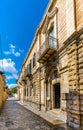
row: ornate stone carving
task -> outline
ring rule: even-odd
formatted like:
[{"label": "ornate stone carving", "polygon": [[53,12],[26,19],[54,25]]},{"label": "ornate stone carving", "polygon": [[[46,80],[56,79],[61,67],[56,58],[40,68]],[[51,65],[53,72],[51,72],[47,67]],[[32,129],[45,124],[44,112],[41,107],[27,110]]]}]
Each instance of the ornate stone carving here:
[{"label": "ornate stone carving", "polygon": [[45,33],[47,30],[48,25],[51,18],[54,17],[58,10],[56,6],[55,8],[54,8],[49,12],[47,14],[46,19],[44,24],[43,31],[41,32]]}]

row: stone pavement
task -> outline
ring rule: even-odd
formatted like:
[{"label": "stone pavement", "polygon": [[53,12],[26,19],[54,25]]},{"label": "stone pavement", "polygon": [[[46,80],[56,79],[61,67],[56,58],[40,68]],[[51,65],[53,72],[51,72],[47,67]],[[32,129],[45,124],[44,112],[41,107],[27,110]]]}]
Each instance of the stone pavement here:
[{"label": "stone pavement", "polygon": [[58,125],[54,126],[56,125],[53,125],[45,120],[39,116],[35,114],[31,111],[27,109],[18,103],[17,100],[13,99],[15,98],[11,98],[7,100],[0,116],[0,130],[75,130],[67,127],[66,126],[65,124]]},{"label": "stone pavement", "polygon": [[33,108],[33,107],[30,103],[26,102],[24,102],[18,101],[19,104],[31,111],[39,116],[43,118],[54,125],[59,124],[64,124],[64,123],[61,119],[60,121],[60,117],[58,118],[57,114],[55,117],[55,114],[50,112],[38,111],[37,109]]}]

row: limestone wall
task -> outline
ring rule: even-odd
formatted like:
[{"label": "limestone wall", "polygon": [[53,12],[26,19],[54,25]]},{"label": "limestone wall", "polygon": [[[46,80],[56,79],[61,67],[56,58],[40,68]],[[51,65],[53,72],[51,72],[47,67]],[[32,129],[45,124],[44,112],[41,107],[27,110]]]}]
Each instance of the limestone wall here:
[{"label": "limestone wall", "polygon": [[77,30],[81,29],[83,26],[83,0],[75,0],[76,10],[76,22]]},{"label": "limestone wall", "polygon": [[4,103],[7,98],[7,90],[5,88],[5,84],[3,79],[3,75],[1,73],[0,75],[0,112],[1,110],[1,109]]},{"label": "limestone wall", "polygon": [[[83,125],[83,39],[82,41],[83,37],[81,34],[79,37],[79,34],[83,33],[83,29],[82,31],[83,25],[83,0],[53,0],[51,1],[52,5],[49,5],[49,9],[47,9],[46,13],[43,18],[40,25],[37,30],[35,37],[28,54],[22,67],[22,68],[19,79],[21,78],[25,69],[29,63],[32,59],[35,52],[37,56],[40,48],[44,42],[49,33],[50,27],[52,27],[52,24],[54,24],[54,37],[58,39],[57,44],[58,47],[56,52],[47,59],[46,64],[42,65],[38,63],[36,58],[36,66],[32,68],[32,76],[26,78],[26,82],[25,83],[21,82],[21,99],[25,101],[28,101],[32,106],[38,108],[41,104],[41,109],[44,110],[49,105],[51,110],[53,107],[54,99],[53,92],[53,88],[52,79],[55,84],[58,83],[60,84],[61,92],[61,99],[60,97],[61,105],[60,110],[63,115],[62,115],[70,126],[77,128],[78,128]],[[51,86],[50,90],[49,90],[48,89],[48,85],[46,86],[45,82],[46,78],[48,78],[47,80],[50,82]],[[48,105],[47,101],[48,95],[46,95],[48,90],[50,92],[50,102]],[[34,90],[34,83],[36,83],[36,89]],[[37,91],[36,92],[35,96],[33,91]],[[57,58],[59,62],[57,64]],[[24,93],[26,89],[26,93],[24,95]],[[28,90],[28,95],[27,93]]]},{"label": "limestone wall", "polygon": [[68,59],[69,75],[68,74],[69,82],[69,93],[67,95],[67,121],[69,125],[74,127],[76,128],[83,127],[83,71],[82,73],[83,69],[83,40],[82,40],[79,38],[83,36],[80,36],[77,41],[73,41],[75,42],[69,47],[68,52]]}]

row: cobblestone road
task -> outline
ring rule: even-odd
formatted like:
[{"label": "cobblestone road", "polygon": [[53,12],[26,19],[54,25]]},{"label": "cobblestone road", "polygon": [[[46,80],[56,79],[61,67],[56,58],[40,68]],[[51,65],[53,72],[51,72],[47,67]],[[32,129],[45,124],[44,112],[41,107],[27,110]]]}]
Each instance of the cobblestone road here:
[{"label": "cobblestone road", "polygon": [[74,130],[69,128],[68,127],[67,129],[65,125],[63,125],[55,126],[49,123],[40,117],[36,115],[30,111],[26,109],[22,106],[17,103],[17,101],[15,101],[15,100],[11,98],[11,99],[6,101],[5,105],[2,112],[0,116],[0,130]]}]

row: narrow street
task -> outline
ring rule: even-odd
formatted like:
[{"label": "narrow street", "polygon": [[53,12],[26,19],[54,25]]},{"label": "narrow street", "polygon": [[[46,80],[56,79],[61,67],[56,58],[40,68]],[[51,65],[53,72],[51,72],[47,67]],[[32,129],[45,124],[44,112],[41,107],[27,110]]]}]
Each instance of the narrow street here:
[{"label": "narrow street", "polygon": [[30,111],[17,103],[17,101],[13,98],[9,98],[6,102],[4,107],[0,116],[0,130],[73,130],[69,128],[65,128],[67,127],[65,125],[55,126],[51,124],[35,114]]}]

